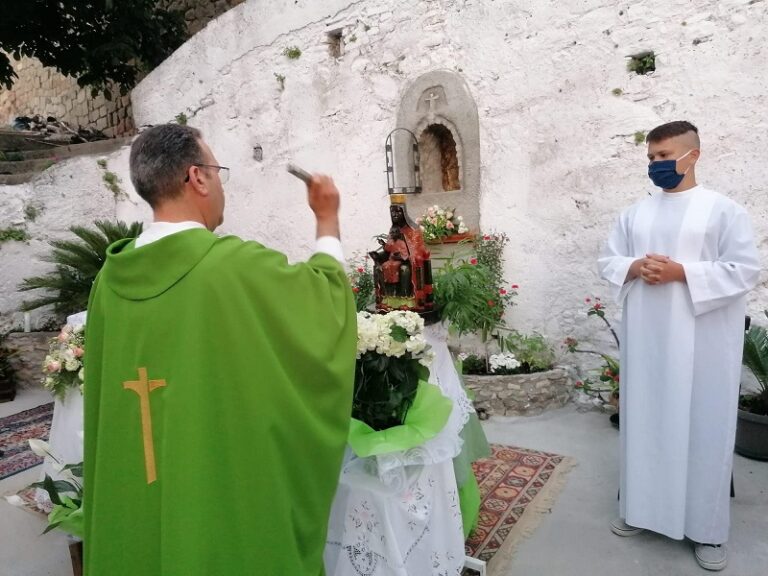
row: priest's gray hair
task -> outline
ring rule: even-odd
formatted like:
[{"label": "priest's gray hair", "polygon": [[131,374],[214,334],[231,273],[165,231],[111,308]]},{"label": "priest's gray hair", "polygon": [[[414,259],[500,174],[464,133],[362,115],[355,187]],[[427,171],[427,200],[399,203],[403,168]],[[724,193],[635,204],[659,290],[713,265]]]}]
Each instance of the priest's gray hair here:
[{"label": "priest's gray hair", "polygon": [[152,127],[142,132],[132,144],[130,155],[130,178],[138,194],[154,208],[164,201],[180,195],[190,166],[204,162],[203,152],[200,146],[202,135],[200,131],[188,126],[176,124],[164,124]]}]

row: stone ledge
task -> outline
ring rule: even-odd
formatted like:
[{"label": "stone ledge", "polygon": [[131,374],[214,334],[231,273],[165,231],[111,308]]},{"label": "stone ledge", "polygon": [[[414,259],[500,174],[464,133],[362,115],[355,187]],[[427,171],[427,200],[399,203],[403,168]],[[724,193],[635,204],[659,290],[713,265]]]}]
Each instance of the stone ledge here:
[{"label": "stone ledge", "polygon": [[463,375],[465,386],[475,394],[474,405],[485,410],[490,414],[503,415],[536,415],[545,411],[562,407],[570,400],[571,390],[571,379],[567,369],[559,367],[549,371],[530,374],[508,375]]}]

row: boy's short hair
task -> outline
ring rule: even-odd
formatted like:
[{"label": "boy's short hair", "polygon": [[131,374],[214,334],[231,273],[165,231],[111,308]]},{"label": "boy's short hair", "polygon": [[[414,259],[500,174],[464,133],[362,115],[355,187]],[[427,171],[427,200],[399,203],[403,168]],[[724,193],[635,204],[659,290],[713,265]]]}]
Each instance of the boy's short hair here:
[{"label": "boy's short hair", "polygon": [[691,123],[687,121],[674,121],[658,126],[649,132],[646,138],[646,143],[657,143],[667,139],[685,134],[689,132],[693,132],[698,135],[698,129]]}]

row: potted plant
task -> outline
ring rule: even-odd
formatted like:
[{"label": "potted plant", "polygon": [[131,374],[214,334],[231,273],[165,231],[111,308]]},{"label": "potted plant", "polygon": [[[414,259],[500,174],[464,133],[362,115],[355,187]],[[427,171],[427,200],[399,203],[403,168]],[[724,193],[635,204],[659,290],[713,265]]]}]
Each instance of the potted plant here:
[{"label": "potted plant", "polygon": [[768,331],[765,327],[752,325],[745,335],[743,358],[743,363],[754,376],[758,386],[757,391],[740,395],[736,436],[735,451],[746,457],[758,460],[768,461]]}]

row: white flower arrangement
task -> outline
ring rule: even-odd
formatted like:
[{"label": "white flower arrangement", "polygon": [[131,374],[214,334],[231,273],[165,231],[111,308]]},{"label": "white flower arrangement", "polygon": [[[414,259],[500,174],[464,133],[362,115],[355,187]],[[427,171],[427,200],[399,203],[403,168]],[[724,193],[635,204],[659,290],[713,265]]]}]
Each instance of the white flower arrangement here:
[{"label": "white flower arrangement", "polygon": [[43,383],[44,387],[49,390],[56,396],[64,397],[69,388],[79,387],[81,392],[84,379],[84,372],[83,361],[85,340],[84,325],[73,327],[69,325],[65,325],[58,336],[51,340],[48,354],[45,358],[42,369],[44,374]]},{"label": "white flower arrangement", "polygon": [[357,316],[358,326],[357,357],[359,360],[366,352],[374,352],[384,356],[400,358],[408,354],[411,359],[417,360],[423,365],[428,367],[432,363],[433,355],[423,335],[424,327],[424,320],[418,314],[408,311],[393,311],[386,314],[373,314],[366,312],[359,312]]},{"label": "white flower arrangement", "polygon": [[493,374],[501,372],[506,373],[520,367],[521,364],[511,352],[502,352],[504,353],[494,354],[489,357],[489,362],[490,372]]},{"label": "white flower arrangement", "polygon": [[430,366],[433,360],[433,354],[424,337],[424,320],[415,312],[398,310],[383,314],[359,312],[357,317],[358,325],[357,358],[355,374],[355,386],[352,417],[363,422],[375,430],[380,430],[402,424],[408,410],[412,404],[421,381],[428,382]]}]

